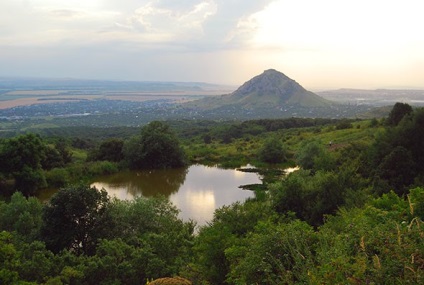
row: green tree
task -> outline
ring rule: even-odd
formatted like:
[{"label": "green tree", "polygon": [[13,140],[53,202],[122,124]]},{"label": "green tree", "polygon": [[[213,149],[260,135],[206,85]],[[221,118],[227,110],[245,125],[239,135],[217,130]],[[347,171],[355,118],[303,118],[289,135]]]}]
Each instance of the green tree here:
[{"label": "green tree", "polygon": [[397,194],[401,195],[406,194],[407,191],[406,186],[409,186],[413,181],[416,174],[415,171],[415,164],[411,154],[408,150],[401,146],[398,146],[391,151],[383,160],[377,169],[377,173],[379,177],[387,181],[390,186],[394,189]]},{"label": "green tree", "polygon": [[26,134],[7,140],[3,147],[2,153],[0,155],[3,170],[10,174],[15,178],[16,188],[26,195],[32,195],[38,189],[46,186],[44,175],[42,171],[42,164],[41,164],[45,157],[45,150],[46,148],[44,143],[39,136],[32,134]]},{"label": "green tree", "polygon": [[47,185],[44,173],[42,169],[40,168],[33,169],[28,166],[24,166],[21,170],[14,173],[13,175],[15,179],[15,188],[19,191],[23,193],[28,196],[35,194],[36,190],[46,187]]},{"label": "green tree", "polygon": [[72,161],[72,152],[69,148],[66,142],[63,138],[58,138],[54,143],[54,145],[51,144],[45,145],[45,156],[41,163],[43,169],[49,170],[53,168],[63,167]]},{"label": "green tree", "polygon": [[409,105],[410,104],[397,102],[393,107],[386,121],[386,123],[390,126],[397,126],[402,119],[407,115],[411,114],[413,110],[411,106]]},{"label": "green tree", "polygon": [[286,161],[286,152],[280,140],[275,136],[274,136],[267,140],[266,140],[262,148],[260,149],[259,154],[259,159],[264,162],[271,163],[280,163]]},{"label": "green tree", "polygon": [[94,160],[105,160],[115,162],[120,162],[124,157],[123,151],[124,141],[120,139],[116,138],[111,138],[101,143],[98,149],[94,150],[93,152],[89,154],[89,159]]},{"label": "green tree", "polygon": [[71,162],[72,160],[72,152],[69,148],[68,144],[67,143],[64,138],[59,138],[55,143],[55,148],[59,153],[61,157],[64,164],[67,164]]},{"label": "green tree", "polygon": [[106,190],[99,190],[83,185],[76,186],[71,186],[61,189],[52,197],[50,201],[43,209],[43,225],[41,231],[41,235],[46,244],[47,248],[56,253],[64,249],[69,249],[78,254],[93,254],[99,238],[105,238],[110,234],[112,226],[112,220],[108,208],[110,202]]},{"label": "green tree", "polygon": [[299,166],[304,169],[317,171],[318,170],[330,170],[334,168],[335,162],[328,150],[324,148],[324,146],[321,141],[317,140],[311,140],[305,142],[301,144],[300,150],[298,152],[296,156],[296,160]]},{"label": "green tree", "polygon": [[21,193],[17,192],[12,195],[9,203],[0,201],[0,231],[5,230],[11,232],[15,232],[20,239],[29,242],[33,241],[39,237],[39,233],[42,223],[42,205],[38,199],[31,197],[26,199]]},{"label": "green tree", "polygon": [[19,275],[18,271],[19,265],[18,253],[15,247],[12,242],[12,235],[6,231],[2,231],[0,234],[0,284],[9,285],[19,284]]},{"label": "green tree", "polygon": [[172,168],[183,167],[186,163],[185,154],[179,143],[177,137],[167,124],[157,121],[153,121],[141,129],[141,136],[132,138],[124,147],[124,151],[126,159],[132,169],[149,169]]},{"label": "green tree", "polygon": [[9,139],[5,144],[3,150],[4,160],[3,161],[11,172],[21,170],[25,165],[34,169],[41,167],[41,162],[44,157],[45,144],[43,142],[40,137],[34,134],[26,134],[13,138]]},{"label": "green tree", "polygon": [[386,180],[388,184],[375,187],[378,191],[387,192],[392,187],[396,188],[399,194],[405,193],[405,189],[401,190],[402,186],[410,184],[415,178],[424,177],[424,108],[417,108],[406,118],[401,120],[397,126],[386,129],[385,133],[378,137],[365,156],[366,167],[364,173],[368,173],[372,177],[376,177],[376,186],[380,182]]},{"label": "green tree", "polygon": [[211,284],[226,284],[226,277],[230,270],[230,263],[226,255],[226,250],[238,243],[239,239],[243,238],[251,232],[260,221],[277,219],[273,210],[265,203],[253,200],[254,201],[248,201],[243,204],[239,203],[235,203],[229,206],[225,206],[215,211],[213,219],[210,224],[201,228],[195,242],[194,248],[195,256],[195,262],[192,266],[195,272],[191,272],[196,278],[205,280]]},{"label": "green tree", "polygon": [[334,214],[338,208],[344,204],[346,191],[350,188],[351,183],[350,178],[353,175],[343,171],[337,175],[335,172],[317,171],[313,176],[310,171],[300,170],[289,175],[285,180],[276,183],[269,186],[272,204],[276,211],[283,214],[289,212],[295,213],[297,217],[307,222],[312,225],[317,226],[323,223],[324,215]]}]

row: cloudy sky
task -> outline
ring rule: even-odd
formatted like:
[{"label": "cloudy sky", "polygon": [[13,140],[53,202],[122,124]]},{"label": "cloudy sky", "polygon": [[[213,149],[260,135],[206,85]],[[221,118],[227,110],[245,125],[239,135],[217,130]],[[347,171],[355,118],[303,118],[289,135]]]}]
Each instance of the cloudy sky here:
[{"label": "cloudy sky", "polygon": [[365,88],[424,88],[424,2],[420,0],[65,0],[0,0],[0,76],[66,77],[96,79],[174,81],[195,81],[239,85],[266,69],[275,68],[312,90],[344,87]]}]

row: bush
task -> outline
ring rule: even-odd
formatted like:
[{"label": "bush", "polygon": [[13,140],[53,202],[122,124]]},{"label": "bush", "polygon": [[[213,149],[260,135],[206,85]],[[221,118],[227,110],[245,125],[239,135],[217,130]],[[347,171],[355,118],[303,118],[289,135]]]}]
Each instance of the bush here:
[{"label": "bush", "polygon": [[88,174],[89,176],[93,176],[106,175],[116,173],[118,172],[118,168],[117,164],[109,161],[99,161],[89,164],[88,169]]},{"label": "bush", "polygon": [[286,152],[283,147],[282,143],[280,141],[277,137],[272,137],[266,141],[261,149],[260,148],[259,154],[259,158],[262,162],[273,163],[281,163],[287,160],[286,157]]},{"label": "bush", "polygon": [[47,183],[49,187],[58,187],[56,188],[62,187],[66,185],[70,182],[69,174],[66,169],[62,168],[55,168],[45,173]]}]

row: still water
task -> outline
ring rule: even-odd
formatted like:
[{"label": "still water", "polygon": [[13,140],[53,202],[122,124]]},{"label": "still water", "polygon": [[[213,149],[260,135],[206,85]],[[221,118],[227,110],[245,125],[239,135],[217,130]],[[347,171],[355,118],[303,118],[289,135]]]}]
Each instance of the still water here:
[{"label": "still water", "polygon": [[90,185],[100,189],[104,188],[110,195],[122,199],[129,200],[139,196],[150,197],[157,195],[162,195],[167,197],[175,206],[181,210],[180,217],[185,220],[192,219],[196,221],[198,225],[204,225],[213,218],[214,210],[225,205],[229,205],[238,201],[245,201],[247,198],[255,196],[252,191],[239,189],[239,186],[244,185],[261,183],[260,177],[257,173],[247,172],[231,169],[222,169],[215,167],[211,167],[200,165],[193,165],[187,168],[130,172],[122,172],[112,175],[104,176],[97,179]]}]

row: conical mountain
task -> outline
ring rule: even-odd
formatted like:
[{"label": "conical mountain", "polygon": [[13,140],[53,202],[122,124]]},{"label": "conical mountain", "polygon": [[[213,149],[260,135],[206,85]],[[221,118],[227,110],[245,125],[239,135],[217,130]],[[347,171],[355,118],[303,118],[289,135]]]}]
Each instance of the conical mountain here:
[{"label": "conical mountain", "polygon": [[235,91],[233,93],[216,97],[206,98],[191,102],[193,106],[206,109],[213,109],[228,106],[232,106],[245,109],[280,108],[294,106],[306,108],[325,107],[331,105],[331,102],[305,89],[299,84],[282,73],[273,69],[269,69],[247,81]]}]

